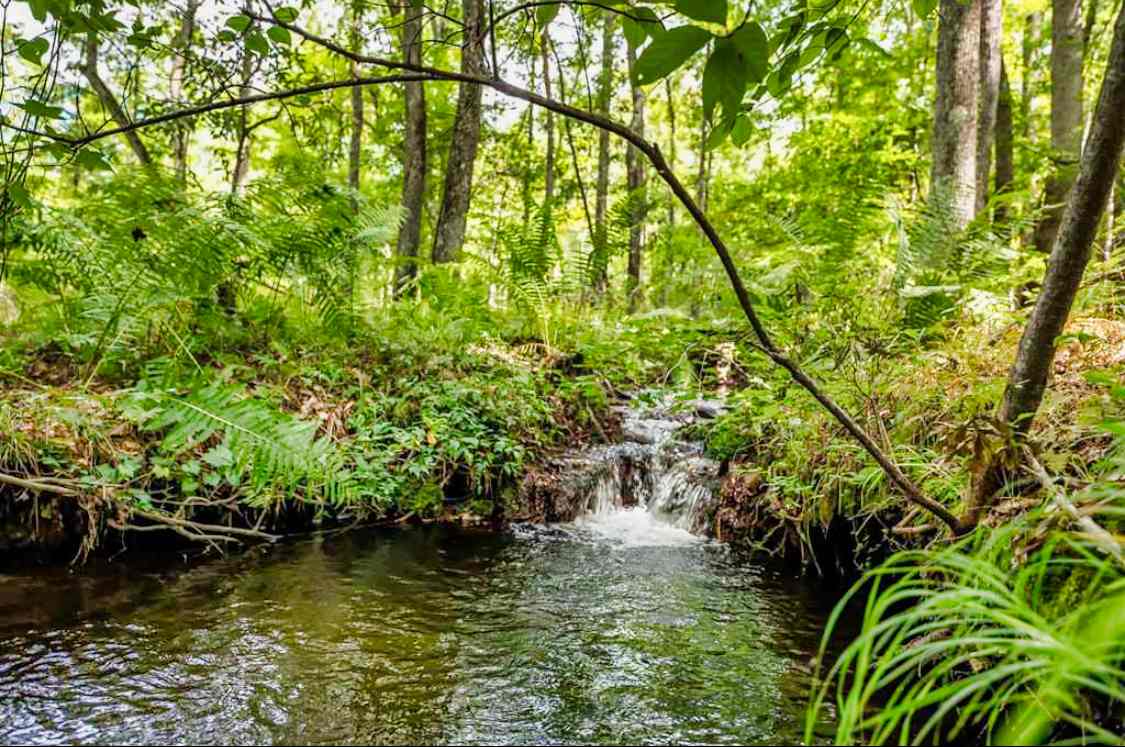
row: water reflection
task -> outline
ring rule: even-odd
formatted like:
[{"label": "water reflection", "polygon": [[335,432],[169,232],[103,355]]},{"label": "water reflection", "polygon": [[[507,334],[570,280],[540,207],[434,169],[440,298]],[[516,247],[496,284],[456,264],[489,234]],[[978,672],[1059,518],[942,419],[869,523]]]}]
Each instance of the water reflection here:
[{"label": "water reflection", "polygon": [[589,527],[523,531],[503,535],[439,527],[343,535],[279,547],[258,554],[181,569],[115,566],[0,577],[0,742],[275,743],[790,742],[798,740],[809,667],[831,600],[807,586],[738,561],[722,546],[700,542],[619,542]]}]

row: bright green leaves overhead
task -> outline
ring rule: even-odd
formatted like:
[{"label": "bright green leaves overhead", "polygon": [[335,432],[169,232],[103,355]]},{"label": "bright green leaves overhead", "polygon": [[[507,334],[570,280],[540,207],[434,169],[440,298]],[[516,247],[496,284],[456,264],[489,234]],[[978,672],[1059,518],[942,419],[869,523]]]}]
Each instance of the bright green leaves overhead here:
[{"label": "bright green leaves overhead", "polygon": [[937,8],[938,0],[912,0],[911,4],[914,11],[919,17],[923,19],[928,17]]},{"label": "bright green leaves overhead", "polygon": [[292,7],[282,7],[274,10],[273,13],[274,18],[279,22],[284,23],[292,23],[298,18],[298,10]]},{"label": "bright green leaves overhead", "polygon": [[747,83],[747,68],[739,48],[729,39],[721,39],[716,42],[714,49],[705,66],[702,84],[702,97],[705,116],[711,118],[717,104],[722,104],[723,121],[732,121],[739,111]]},{"label": "bright green leaves overhead", "polygon": [[251,20],[248,16],[242,15],[236,15],[227,19],[226,26],[238,33],[243,33],[250,27]]},{"label": "bright green leaves overhead", "polygon": [[727,0],[675,0],[674,7],[677,12],[691,19],[725,26],[727,19]]},{"label": "bright green leaves overhead", "polygon": [[267,34],[270,39],[276,43],[287,45],[291,43],[291,35],[287,28],[279,26],[272,26],[267,30]]},{"label": "bright green leaves overhead", "polygon": [[33,117],[49,119],[57,119],[62,117],[63,113],[63,108],[44,103],[35,99],[28,99],[18,105]]},{"label": "bright green leaves overhead", "polygon": [[643,85],[651,84],[663,78],[678,68],[707,43],[713,37],[707,30],[693,26],[681,26],[656,35],[652,42],[643,51],[637,61],[635,68],[637,82]]},{"label": "bright green leaves overhead", "polygon": [[736,45],[740,52],[747,71],[747,83],[751,85],[759,83],[765,78],[769,70],[769,42],[765,32],[759,24],[751,21],[744,24],[730,36],[730,40]]},{"label": "bright green leaves overhead", "polygon": [[36,65],[43,66],[42,57],[49,51],[50,45],[48,40],[44,37],[40,37],[30,40],[17,40],[18,50],[19,55],[24,59]]},{"label": "bright green leaves overhead", "polygon": [[650,35],[654,38],[664,30],[662,21],[651,8],[643,7],[632,8],[629,16],[623,18],[622,23],[623,32],[629,44],[635,47],[640,47]]},{"label": "bright green leaves overhead", "polygon": [[546,29],[549,24],[557,17],[561,4],[557,3],[538,6],[536,10],[536,16],[537,24],[540,29]]}]

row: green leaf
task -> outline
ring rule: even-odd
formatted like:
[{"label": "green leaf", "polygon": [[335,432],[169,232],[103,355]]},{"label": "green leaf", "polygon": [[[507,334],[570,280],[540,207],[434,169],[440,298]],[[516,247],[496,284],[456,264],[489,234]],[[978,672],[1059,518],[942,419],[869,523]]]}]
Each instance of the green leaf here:
[{"label": "green leaf", "polygon": [[246,41],[246,47],[248,51],[264,56],[269,53],[269,44],[261,33],[255,32],[247,36]]},{"label": "green leaf", "polygon": [[644,85],[653,83],[663,78],[684,64],[691,56],[705,45],[713,36],[708,32],[695,26],[682,26],[659,34],[642,52],[635,66],[635,75],[638,83]]},{"label": "green leaf", "polygon": [[216,468],[228,466],[234,464],[234,455],[229,446],[225,443],[220,443],[211,449],[202,456],[202,461]]},{"label": "green leaf", "polygon": [[639,23],[629,18],[622,18],[622,29],[627,42],[631,47],[637,48],[643,45],[648,35],[643,27],[645,24]]},{"label": "green leaf", "polygon": [[702,84],[702,93],[705,116],[711,117],[717,103],[722,105],[723,121],[733,121],[740,107],[747,83],[746,66],[736,45],[728,40],[719,40],[716,45],[704,69]]},{"label": "green leaf", "polygon": [[726,122],[715,125],[711,130],[704,148],[709,151],[714,149],[721,145],[730,133],[734,123]]},{"label": "green leaf", "polygon": [[61,118],[64,110],[60,107],[49,105],[34,99],[29,99],[19,105],[22,108],[32,116],[41,118],[52,119],[56,119]]},{"label": "green leaf", "polygon": [[273,17],[278,21],[284,23],[292,23],[298,18],[298,10],[292,7],[281,7],[273,11]]},{"label": "green leaf", "polygon": [[28,3],[31,12],[36,21],[43,23],[47,19],[48,5],[48,0],[29,0]]},{"label": "green leaf", "polygon": [[537,6],[536,15],[537,23],[540,29],[546,29],[558,14],[560,7],[559,3]]},{"label": "green leaf", "polygon": [[739,114],[731,131],[731,139],[734,144],[739,147],[743,146],[749,139],[753,132],[753,126],[749,117],[744,114]]},{"label": "green leaf", "polygon": [[266,32],[269,38],[275,42],[275,43],[289,45],[292,40],[291,35],[288,29],[278,26],[272,26]]},{"label": "green leaf", "polygon": [[727,0],[675,0],[674,5],[677,12],[695,20],[725,25],[727,21]]},{"label": "green leaf", "polygon": [[26,209],[30,209],[33,204],[30,195],[24,186],[19,183],[12,183],[7,186],[7,193],[12,203],[19,207]]},{"label": "green leaf", "polygon": [[107,170],[111,168],[110,164],[105,155],[93,148],[86,148],[78,151],[75,160],[81,166],[89,170],[96,171]]},{"label": "green leaf", "polygon": [[763,80],[769,72],[769,60],[770,52],[768,39],[762,27],[757,22],[747,22],[729,38],[739,49],[746,67],[748,84],[754,84]]},{"label": "green leaf", "polygon": [[937,8],[938,0],[911,0],[912,7],[917,16],[921,19],[925,19]]},{"label": "green leaf", "polygon": [[237,38],[234,32],[228,29],[225,29],[220,31],[217,35],[217,39],[221,42],[228,43],[233,41]]},{"label": "green leaf", "polygon": [[49,42],[46,38],[41,37],[28,41],[26,41],[21,44],[17,41],[19,55],[26,60],[37,65],[42,65],[42,56],[49,51]]},{"label": "green leaf", "polygon": [[248,16],[242,15],[235,15],[226,20],[226,26],[232,29],[236,32],[241,33],[245,32],[250,27],[251,20]]}]

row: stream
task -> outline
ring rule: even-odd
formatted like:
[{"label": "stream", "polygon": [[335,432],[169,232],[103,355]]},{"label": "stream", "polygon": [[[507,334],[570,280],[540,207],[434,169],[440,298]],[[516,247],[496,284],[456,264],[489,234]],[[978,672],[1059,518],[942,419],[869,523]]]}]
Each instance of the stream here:
[{"label": "stream", "polygon": [[239,556],[186,565],[162,555],[0,576],[0,743],[492,743],[794,743],[800,740],[816,648],[836,593],[742,558],[725,546],[693,534],[713,470],[693,446],[675,441],[673,427],[646,428],[634,418],[631,441],[596,452],[594,461],[608,466],[590,489],[587,510],[572,523],[516,526],[502,533],[449,526],[404,527],[335,534],[251,550]]}]

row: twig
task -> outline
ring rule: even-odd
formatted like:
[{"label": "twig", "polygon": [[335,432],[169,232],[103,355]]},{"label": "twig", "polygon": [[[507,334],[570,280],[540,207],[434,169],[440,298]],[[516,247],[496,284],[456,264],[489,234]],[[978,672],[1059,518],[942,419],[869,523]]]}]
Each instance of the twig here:
[{"label": "twig", "polygon": [[1049,495],[1054,506],[1063,512],[1080,527],[1096,546],[1115,558],[1121,566],[1125,566],[1125,560],[1120,543],[1105,529],[1090,517],[1081,513],[1059,488],[1056,481],[1025,446],[1025,455],[1030,468]]}]

